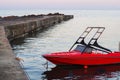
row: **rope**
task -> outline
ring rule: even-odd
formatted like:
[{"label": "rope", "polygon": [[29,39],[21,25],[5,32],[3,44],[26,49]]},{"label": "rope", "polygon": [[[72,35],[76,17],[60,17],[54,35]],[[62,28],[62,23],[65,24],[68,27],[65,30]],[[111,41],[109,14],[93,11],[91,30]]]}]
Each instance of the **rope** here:
[{"label": "rope", "polygon": [[[28,72],[24,70],[22,71],[24,71],[28,79],[29,80],[31,80],[29,74],[28,76]],[[21,61],[20,64],[23,70],[24,67],[23,63]]]},{"label": "rope", "polygon": [[[23,63],[21,62],[21,58],[18,58],[20,60],[18,60],[21,66],[21,69],[25,68],[24,67]],[[29,74],[28,76],[28,72],[24,70],[23,70],[28,79],[29,80],[31,80]],[[17,58],[18,54],[19,53],[15,54],[16,58],[17,61]],[[22,61],[24,61],[23,58]]]}]

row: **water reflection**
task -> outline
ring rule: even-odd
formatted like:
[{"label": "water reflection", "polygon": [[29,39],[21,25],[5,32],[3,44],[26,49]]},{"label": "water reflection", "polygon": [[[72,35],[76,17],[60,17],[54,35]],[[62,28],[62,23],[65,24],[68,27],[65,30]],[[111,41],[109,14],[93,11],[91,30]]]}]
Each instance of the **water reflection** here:
[{"label": "water reflection", "polygon": [[50,29],[48,28],[46,29],[40,29],[42,30],[32,32],[28,34],[15,39],[10,42],[11,45],[14,51],[15,47],[15,46],[20,45],[18,46],[25,44],[26,42],[27,41],[35,39],[33,38],[38,38],[38,36],[42,37],[44,35],[40,35],[40,33],[44,33],[46,31]]},{"label": "water reflection", "polygon": [[46,80],[120,80],[120,64],[116,65],[112,65],[102,66],[92,66],[87,69],[83,69],[83,66],[57,66],[53,68],[51,69],[53,70],[47,71],[46,71],[42,74],[43,76],[43,80],[45,79]]}]

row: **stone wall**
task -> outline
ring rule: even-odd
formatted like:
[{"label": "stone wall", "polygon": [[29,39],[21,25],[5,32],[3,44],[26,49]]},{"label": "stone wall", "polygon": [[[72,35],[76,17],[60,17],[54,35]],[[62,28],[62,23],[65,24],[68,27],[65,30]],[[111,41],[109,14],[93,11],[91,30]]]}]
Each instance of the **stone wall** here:
[{"label": "stone wall", "polygon": [[74,17],[71,15],[53,15],[51,16],[46,16],[42,18],[40,18],[33,20],[25,21],[18,23],[10,25],[5,26],[6,35],[7,37],[10,41],[15,39],[26,35],[29,34],[29,33],[34,31],[43,29],[54,25],[63,21],[69,20],[70,19]]}]

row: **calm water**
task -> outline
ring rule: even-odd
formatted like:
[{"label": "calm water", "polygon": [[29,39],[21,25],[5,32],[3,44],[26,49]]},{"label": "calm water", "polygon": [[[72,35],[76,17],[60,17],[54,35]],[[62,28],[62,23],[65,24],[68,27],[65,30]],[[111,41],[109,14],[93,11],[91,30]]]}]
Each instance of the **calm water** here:
[{"label": "calm water", "polygon": [[78,67],[57,67],[53,64],[49,62],[48,64],[49,64],[47,71],[46,69],[46,65],[43,65],[47,62],[46,61],[41,55],[47,53],[62,51],[67,51],[76,40],[86,27],[90,26],[97,27],[105,27],[106,29],[102,36],[100,38],[98,42],[102,45],[112,50],[113,51],[118,51],[118,44],[120,40],[120,11],[118,10],[109,11],[111,10],[106,11],[102,10],[56,10],[48,10],[44,11],[38,10],[34,10],[30,11],[30,10],[27,11],[23,10],[13,11],[9,11],[9,13],[4,14],[2,14],[6,12],[3,10],[0,14],[2,16],[10,15],[14,15],[35,14],[44,13],[55,12],[59,12],[67,14],[72,14],[74,15],[74,19],[72,19],[66,22],[63,22],[57,25],[53,26],[52,27],[41,32],[39,32],[23,39],[16,40],[13,44],[14,53],[19,57],[23,59],[25,61],[21,61],[21,62],[23,65],[24,70],[27,72],[31,80],[120,80],[120,67],[119,65],[101,66],[91,67],[87,70],[84,70],[84,69],[77,66]]}]

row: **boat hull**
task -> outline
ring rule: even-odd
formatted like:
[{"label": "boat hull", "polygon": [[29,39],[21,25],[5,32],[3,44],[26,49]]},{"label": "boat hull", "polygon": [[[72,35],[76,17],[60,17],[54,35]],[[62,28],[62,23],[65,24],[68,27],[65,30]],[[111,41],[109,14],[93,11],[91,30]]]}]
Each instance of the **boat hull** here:
[{"label": "boat hull", "polygon": [[112,64],[116,64],[120,63],[120,52],[116,52],[108,54],[102,54],[96,53],[98,54],[93,53],[89,54],[87,53],[81,54],[80,52],[75,51],[71,52],[62,52],[47,54],[46,54],[42,56],[51,62],[57,65],[103,65]]}]

